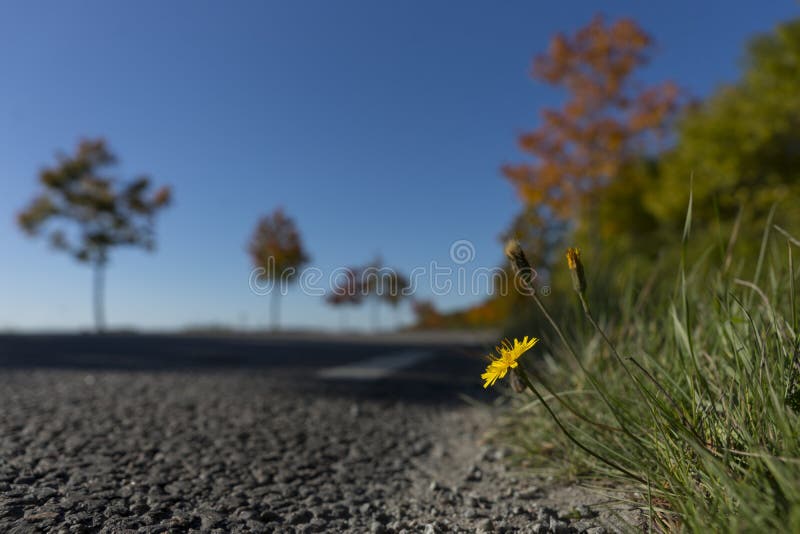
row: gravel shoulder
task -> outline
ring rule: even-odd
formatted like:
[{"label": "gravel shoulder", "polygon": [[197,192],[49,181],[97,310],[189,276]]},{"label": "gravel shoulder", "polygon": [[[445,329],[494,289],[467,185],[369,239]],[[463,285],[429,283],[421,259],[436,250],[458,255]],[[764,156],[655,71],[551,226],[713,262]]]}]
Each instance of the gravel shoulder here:
[{"label": "gravel shoulder", "polygon": [[504,452],[482,444],[483,431],[491,421],[491,413],[459,401],[443,402],[430,398],[412,401],[390,394],[405,388],[404,384],[360,386],[321,383],[295,371],[258,369],[190,372],[44,370],[3,370],[0,385],[0,532],[478,532],[610,532],[625,528],[602,504],[603,497],[571,486],[557,486],[514,471],[504,459]]}]

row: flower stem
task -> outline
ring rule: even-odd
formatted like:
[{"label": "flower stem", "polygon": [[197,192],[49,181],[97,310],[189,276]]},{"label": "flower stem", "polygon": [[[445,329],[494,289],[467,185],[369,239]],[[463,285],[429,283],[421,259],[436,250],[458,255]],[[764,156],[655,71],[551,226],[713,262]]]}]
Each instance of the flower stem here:
[{"label": "flower stem", "polygon": [[530,380],[522,367],[517,367],[516,372],[522,381],[538,399],[548,412],[561,431],[566,435],[569,440],[586,453],[609,466],[621,472],[627,476],[641,483],[645,484],[646,480],[633,473],[627,469],[595,452],[582,443],[567,429]]},{"label": "flower stem", "polygon": [[587,423],[599,428],[609,431],[616,432],[622,431],[621,428],[611,426],[591,420],[586,416],[582,414],[570,403],[565,400],[552,389],[538,373],[535,369],[532,368],[528,370],[533,375],[535,380],[540,383],[547,393],[557,400],[558,402],[574,415]]}]

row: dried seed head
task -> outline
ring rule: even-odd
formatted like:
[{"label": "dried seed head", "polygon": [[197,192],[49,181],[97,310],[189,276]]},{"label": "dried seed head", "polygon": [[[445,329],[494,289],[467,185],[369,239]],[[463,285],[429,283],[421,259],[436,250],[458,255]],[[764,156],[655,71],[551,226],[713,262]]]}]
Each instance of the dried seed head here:
[{"label": "dried seed head", "polygon": [[574,289],[577,292],[583,294],[586,289],[586,283],[584,271],[582,263],[580,259],[580,253],[579,249],[573,247],[569,247],[566,253],[566,257],[571,274]]},{"label": "dried seed head", "polygon": [[533,278],[533,271],[518,241],[513,238],[506,243],[505,249],[505,253],[512,265],[516,274],[521,278],[523,282],[531,291],[534,289],[532,284]]},{"label": "dried seed head", "polygon": [[576,270],[579,261],[580,251],[576,248],[571,247],[567,249],[566,256],[568,264],[570,270]]}]

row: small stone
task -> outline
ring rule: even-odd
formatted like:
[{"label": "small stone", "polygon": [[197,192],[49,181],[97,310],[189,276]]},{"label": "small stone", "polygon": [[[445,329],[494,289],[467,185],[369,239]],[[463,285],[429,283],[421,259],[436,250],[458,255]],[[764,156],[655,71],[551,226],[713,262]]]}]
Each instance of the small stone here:
[{"label": "small stone", "polygon": [[590,518],[596,515],[588,506],[584,505],[580,505],[576,507],[576,511],[581,518]]},{"label": "small stone", "polygon": [[262,469],[252,469],[252,475],[256,482],[260,484],[270,483],[272,479],[272,474]]},{"label": "small stone", "polygon": [[431,491],[433,492],[437,491],[442,488],[438,484],[435,480],[431,482],[429,486],[429,491]]},{"label": "small stone", "polygon": [[543,523],[537,522],[532,525],[531,529],[533,533],[534,534],[546,534],[548,529]]},{"label": "small stone", "polygon": [[477,526],[477,533],[490,533],[494,531],[494,526],[491,519],[487,518],[480,521]]},{"label": "small stone", "polygon": [[549,523],[550,518],[557,516],[557,512],[553,509],[546,506],[543,507],[538,510],[537,520],[544,522]]},{"label": "small stone", "polygon": [[318,505],[322,503],[322,499],[319,496],[315,495],[310,495],[309,497],[305,499],[305,504],[312,507]]},{"label": "small stone", "polygon": [[242,510],[238,512],[237,517],[240,520],[246,521],[252,519],[256,518],[256,514],[251,510]]},{"label": "small stone", "polygon": [[549,523],[549,528],[552,533],[557,534],[569,534],[570,530],[567,522],[559,520],[551,516]]},{"label": "small stone", "polygon": [[283,522],[283,517],[272,511],[268,510],[261,513],[260,520],[266,523],[275,522],[279,522],[277,523]]},{"label": "small stone", "polygon": [[590,530],[592,528],[596,526],[591,520],[586,519],[582,519],[577,521],[570,524],[573,531],[577,531],[578,533],[583,534]]},{"label": "small stone", "polygon": [[351,513],[349,509],[345,506],[341,505],[336,505],[332,511],[332,517],[340,519],[348,519],[351,517]]},{"label": "small stone", "polygon": [[53,497],[59,493],[55,489],[48,487],[42,487],[35,492],[35,496],[37,500],[41,501],[45,501]]},{"label": "small stone", "polygon": [[465,479],[466,481],[475,482],[482,480],[482,472],[480,468],[475,464],[470,470],[467,475]]},{"label": "small stone", "polygon": [[493,459],[497,461],[503,460],[509,456],[510,456],[511,452],[509,449],[503,448],[499,448],[494,451],[493,455]]},{"label": "small stone", "polygon": [[327,526],[326,522],[319,518],[314,518],[305,528],[313,532],[324,532],[327,530]]},{"label": "small stone", "polygon": [[412,450],[412,456],[419,456],[423,455],[429,451],[432,446],[430,442],[426,441],[419,441],[413,445]]},{"label": "small stone", "polygon": [[208,510],[201,511],[199,514],[201,521],[201,528],[204,530],[210,530],[219,525],[224,521],[224,517],[220,514],[216,512]]},{"label": "small stone", "polygon": [[541,491],[539,487],[535,486],[530,487],[525,489],[518,492],[517,496],[522,499],[534,499],[541,495]]},{"label": "small stone", "polygon": [[586,530],[586,534],[607,534],[607,530],[605,528],[601,526],[597,526],[597,527],[590,528]]},{"label": "small stone", "polygon": [[378,521],[373,521],[370,526],[370,533],[373,534],[383,534],[387,533],[386,528],[383,524]]},{"label": "small stone", "polygon": [[291,514],[288,518],[288,522],[293,525],[304,524],[309,523],[313,517],[313,515],[310,511],[306,510],[302,510]]},{"label": "small stone", "polygon": [[375,515],[375,520],[380,523],[385,525],[391,521],[392,517],[388,514],[384,512],[380,512]]},{"label": "small stone", "polygon": [[135,515],[142,515],[149,510],[149,506],[143,503],[137,503],[135,504],[134,504],[129,508],[131,512]]},{"label": "small stone", "polygon": [[41,512],[35,513],[25,516],[25,520],[34,522],[39,521],[46,522],[54,520],[60,518],[60,513],[55,511],[45,511]]},{"label": "small stone", "polygon": [[257,533],[265,533],[269,532],[265,523],[259,521],[253,520],[247,520],[246,524],[248,532]]}]

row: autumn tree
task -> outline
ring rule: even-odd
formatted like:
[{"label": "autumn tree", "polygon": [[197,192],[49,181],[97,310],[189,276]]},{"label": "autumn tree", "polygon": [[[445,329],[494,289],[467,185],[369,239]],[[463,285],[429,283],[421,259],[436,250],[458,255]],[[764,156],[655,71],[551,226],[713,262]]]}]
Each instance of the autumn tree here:
[{"label": "autumn tree", "polygon": [[79,261],[90,264],[94,269],[93,300],[96,331],[102,331],[105,326],[104,297],[104,274],[112,247],[131,246],[152,250],[155,245],[155,215],[170,202],[170,189],[164,186],[152,192],[150,178],[141,175],[129,181],[122,181],[105,173],[118,161],[103,139],[81,141],[74,156],[59,155],[57,164],[40,171],[39,180],[42,190],[18,216],[18,222],[23,231],[31,235],[47,233],[53,246],[70,254]]},{"label": "autumn tree", "polygon": [[396,269],[391,269],[388,274],[384,279],[385,290],[381,297],[384,302],[388,304],[395,313],[395,327],[399,326],[399,320],[397,313],[399,306],[404,299],[408,296],[410,288],[410,283],[407,277]]},{"label": "autumn tree", "polygon": [[[359,268],[353,267],[349,267],[340,272],[338,277],[333,282],[333,286],[325,298],[326,303],[336,308],[341,308],[343,313],[345,307],[350,306],[357,306],[362,303],[363,297],[359,281],[361,274]],[[345,327],[344,316],[342,312],[342,327]]]},{"label": "autumn tree", "polygon": [[296,278],[301,267],[308,262],[309,258],[303,246],[300,234],[293,219],[287,216],[282,209],[278,208],[272,213],[261,218],[254,231],[248,246],[248,250],[258,278],[271,284],[272,300],[270,315],[272,328],[277,331],[279,324],[279,305],[281,293],[285,291],[288,284]]},{"label": "autumn tree", "polygon": [[408,296],[409,281],[398,269],[385,266],[382,259],[379,257],[365,265],[346,268],[334,282],[334,286],[326,298],[327,303],[337,307],[347,305],[359,305],[368,301],[372,304],[371,309],[371,319],[373,331],[378,329],[380,320],[380,303],[385,303],[396,310],[401,301]]},{"label": "autumn tree", "polygon": [[[607,25],[602,17],[596,16],[590,23],[572,35],[559,34],[552,39],[548,51],[535,58],[532,74],[535,79],[565,90],[568,96],[562,107],[543,109],[539,127],[519,137],[520,149],[533,158],[531,162],[504,166],[502,171],[515,187],[524,204],[534,210],[543,223],[577,219],[600,191],[614,181],[628,161],[651,149],[678,108],[680,97],[677,87],[671,83],[647,86],[634,80],[634,73],[649,61],[654,41],[633,20],[622,19]],[[522,217],[531,218],[532,213],[524,213]]]},{"label": "autumn tree", "polygon": [[409,284],[408,279],[395,268],[385,266],[382,259],[379,257],[360,269],[361,275],[361,290],[364,297],[372,302],[372,309],[371,313],[373,330],[378,330],[380,321],[380,303],[387,303],[395,309],[400,302],[406,295]]}]

